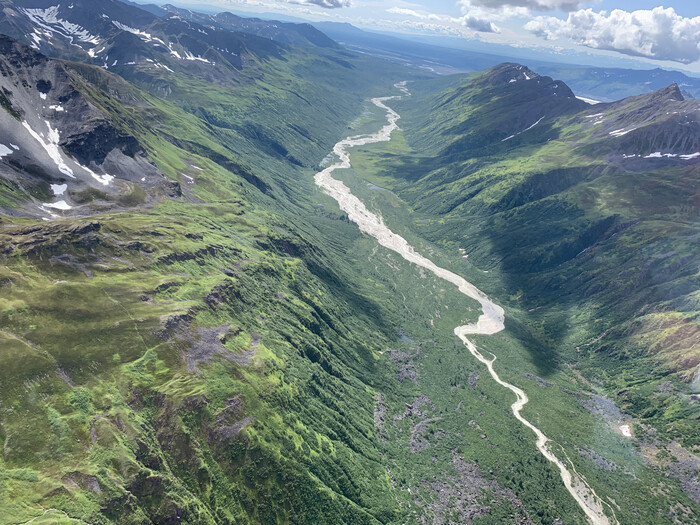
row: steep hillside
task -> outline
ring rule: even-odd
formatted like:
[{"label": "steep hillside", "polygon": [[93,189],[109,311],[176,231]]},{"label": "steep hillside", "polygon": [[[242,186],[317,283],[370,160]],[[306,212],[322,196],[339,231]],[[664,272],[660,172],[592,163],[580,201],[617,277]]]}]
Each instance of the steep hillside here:
[{"label": "steep hillside", "polygon": [[[378,438],[369,430],[349,434],[346,428],[372,428],[373,398],[369,387],[387,376],[375,366],[377,351],[396,334],[391,304],[379,305],[375,295],[344,285],[360,277],[329,248],[330,238],[348,235],[346,223],[319,215],[307,199],[312,183],[299,184],[304,174],[287,149],[298,148],[302,160],[316,164],[355,116],[364,94],[345,89],[346,99],[336,104],[332,85],[319,82],[309,97],[323,98],[321,107],[297,108],[300,96],[289,89],[313,82],[301,70],[282,97],[261,87],[223,97],[236,83],[212,87],[207,79],[193,76],[188,83],[244,110],[256,100],[275,100],[244,118],[237,111],[226,114],[227,128],[193,114],[216,115],[217,108],[201,95],[196,111],[153,96],[99,67],[48,58],[17,42],[2,36],[2,143],[2,225],[1,357],[7,373],[2,382],[0,426],[4,443],[0,497],[3,524],[43,517],[47,523],[74,518],[88,523],[306,521],[375,523],[394,513],[395,504],[378,459]],[[359,58],[351,69],[365,89],[388,89],[393,70],[370,76],[367,61]],[[273,115],[289,121],[304,142],[278,129],[280,143],[264,135]],[[50,37],[52,53],[62,56],[60,35]],[[301,54],[293,66],[312,60],[323,63],[323,56]],[[210,64],[223,79],[230,66]],[[168,81],[176,83],[190,78],[174,72]],[[114,38],[135,36],[123,30]],[[313,119],[320,125],[303,129]]]},{"label": "steep hillside", "polygon": [[268,39],[193,24],[176,16],[162,18],[135,7],[113,0],[102,2],[77,1],[69,5],[37,0],[5,1],[0,18],[0,30],[49,56],[78,60],[114,70],[126,78],[142,77],[142,82],[156,83],[170,73],[188,74],[221,84],[239,80],[243,67],[252,67],[259,60],[271,55],[280,55],[280,48]]},{"label": "steep hillside", "polygon": [[454,327],[477,321],[480,305],[363,234],[314,182],[315,171],[333,161],[332,147],[345,136],[382,130],[387,116],[368,98],[402,93],[405,79],[414,95],[388,101],[403,117],[389,144],[354,148],[351,169],[338,170],[350,188],[421,253],[477,283],[506,308],[506,330],[474,342],[496,357],[500,375],[530,396],[523,413],[551,438],[550,449],[603,496],[604,513],[621,524],[694,522],[700,510],[697,457],[697,405],[690,382],[698,364],[697,333],[697,106],[672,87],[647,96],[592,107],[577,99],[565,84],[512,63],[470,77],[426,79],[425,75],[338,48],[297,26],[272,34],[266,24],[182,13],[159,16],[113,0],[55,5],[40,0],[1,3],[0,29],[25,41],[0,36],[0,253],[0,437],[0,523],[329,523],[388,524],[467,523],[585,523],[587,519],[553,464],[539,454],[532,431],[512,416],[513,392],[502,388],[454,335]]},{"label": "steep hillside", "polygon": [[[238,155],[221,144],[211,125],[95,67],[49,59],[3,36],[3,140],[18,147],[5,155],[0,173],[8,190],[2,222],[1,358],[6,372],[2,384],[3,481],[0,491],[3,524],[43,517],[46,522],[81,520],[88,523],[306,521],[375,523],[395,508],[378,459],[378,439],[368,431],[348,434],[343,422],[353,428],[372,427],[372,396],[366,390],[386,375],[375,370],[376,351],[392,339],[391,307],[383,307],[382,316],[371,316],[380,306],[356,288],[352,292],[342,284],[354,276],[331,277],[352,269],[325,248],[329,243],[312,220],[303,226],[265,195],[282,191],[264,166],[244,168]],[[49,185],[64,205],[52,207],[33,201]],[[138,199],[122,202],[139,187],[144,195],[169,187],[149,203]],[[353,483],[371,485],[369,499]],[[299,167],[284,160],[288,177]],[[268,208],[253,207],[251,200],[266,200]],[[344,405],[338,405],[333,392],[343,392]],[[39,222],[10,215],[45,218]],[[60,218],[90,214],[90,219]]]},{"label": "steep hillside", "polygon": [[[115,0],[56,5],[35,0],[7,3],[0,16],[0,29],[51,56],[82,61],[115,73],[150,94],[165,99],[205,122],[216,135],[215,142],[232,152],[241,152],[256,159],[246,159],[247,164],[265,164],[267,172],[287,191],[293,192],[286,173],[288,161],[297,166],[313,167],[331,146],[369,90],[373,89],[378,79],[396,78],[397,68],[390,65],[379,66],[377,60],[360,56],[332,47],[317,47],[313,50],[289,46],[252,34],[202,26],[173,14],[160,17]],[[173,132],[162,139],[226,164],[217,147],[212,151],[190,143],[187,133]],[[279,115],[285,115],[285,122],[280,126]],[[255,184],[262,188],[271,182]]]}]

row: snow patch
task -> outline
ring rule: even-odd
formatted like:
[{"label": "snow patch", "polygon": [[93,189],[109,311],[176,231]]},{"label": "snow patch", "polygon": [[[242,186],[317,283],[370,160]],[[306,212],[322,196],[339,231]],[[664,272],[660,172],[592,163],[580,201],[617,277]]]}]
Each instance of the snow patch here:
[{"label": "snow patch", "polygon": [[3,144],[0,144],[0,158],[2,158],[13,153],[13,151],[9,148]]},{"label": "snow patch", "polygon": [[623,136],[633,131],[638,128],[631,128],[627,130],[623,128],[616,130],[610,132],[609,135],[617,137]]},{"label": "snow patch", "polygon": [[143,40],[147,43],[157,43],[166,46],[165,42],[161,39],[153,36],[153,35],[141,30],[129,26],[120,22],[112,20],[113,25],[115,25],[118,29],[129,32],[137,36]]},{"label": "snow patch", "polygon": [[52,191],[55,196],[63,195],[67,189],[67,184],[51,184],[50,186]]},{"label": "snow patch", "polygon": [[58,145],[60,137],[59,131],[57,129],[53,129],[48,121],[45,122],[48,128],[48,143],[43,138],[43,134],[40,134],[33,130],[29,124],[24,120],[22,123],[32,137],[40,143],[49,156],[56,164],[60,172],[72,178],[75,178],[73,172],[70,167],[67,166],[63,159]]},{"label": "snow patch", "polygon": [[168,43],[168,48],[171,54],[175,57],[179,59],[182,59],[182,57],[177,51],[173,49],[173,45],[172,43]]},{"label": "snow patch", "polygon": [[60,105],[52,105],[48,108],[58,112],[62,112],[66,110]]},{"label": "snow patch", "polygon": [[97,174],[89,168],[81,165],[81,168],[88,172],[93,178],[102,184],[106,186],[113,180],[114,180],[114,176],[108,174],[102,175]]},{"label": "snow patch", "polygon": [[166,65],[157,62],[153,62],[154,67],[164,69],[170,72],[174,72],[173,70]]},{"label": "snow patch", "polygon": [[39,95],[42,100],[46,100],[47,98],[47,94],[42,92],[40,92]]},{"label": "snow patch", "polygon": [[543,120],[544,116],[539,119],[533,124],[527,128],[519,132],[504,139],[502,139],[502,142],[506,141],[515,137],[533,128]]},{"label": "snow patch", "polygon": [[684,160],[691,160],[700,157],[700,152],[689,154],[664,153],[657,151],[658,152],[653,152],[646,155],[636,154],[623,154],[622,157],[626,159],[629,158],[639,157],[647,159],[668,158],[678,158]]},{"label": "snow patch", "polygon": [[593,105],[601,103],[601,101],[594,99],[589,98],[580,96],[576,96],[576,98],[585,102],[589,104]]},{"label": "snow patch", "polygon": [[87,43],[98,44],[99,38],[91,34],[81,26],[62,19],[58,18],[60,5],[61,4],[44,9],[38,8],[21,8],[17,9],[24,14],[31,20],[33,24],[67,39],[74,45],[74,40]]},{"label": "snow patch", "polygon": [[95,58],[96,56],[97,55],[105,51],[106,47],[104,47],[98,50],[95,46],[95,48],[90,49],[89,48],[88,53],[91,58]]},{"label": "snow patch", "polygon": [[34,30],[31,35],[30,35],[33,41],[29,46],[35,49],[38,50],[40,49],[39,45],[41,42],[41,37],[38,31]]},{"label": "snow patch", "polygon": [[213,64],[210,61],[198,55],[196,56],[189,52],[189,51],[185,50],[185,59],[189,61],[200,61],[209,64]]},{"label": "snow patch", "polygon": [[623,436],[628,437],[626,438],[631,438],[632,436],[631,428],[629,424],[624,424],[619,427],[620,430]]},{"label": "snow patch", "polygon": [[68,210],[73,208],[68,204],[67,204],[65,200],[61,200],[54,203],[44,203],[43,206],[55,209],[64,210]]}]

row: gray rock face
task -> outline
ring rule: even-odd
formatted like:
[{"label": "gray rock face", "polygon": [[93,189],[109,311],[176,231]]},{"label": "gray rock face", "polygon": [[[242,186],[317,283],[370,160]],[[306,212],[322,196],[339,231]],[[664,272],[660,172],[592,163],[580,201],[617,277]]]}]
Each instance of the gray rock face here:
[{"label": "gray rock face", "polygon": [[116,122],[87,93],[99,81],[100,92],[106,103],[122,107],[135,102],[134,90],[122,81],[96,68],[51,59],[8,37],[0,35],[0,176],[13,188],[17,206],[10,213],[49,219],[59,216],[76,216],[116,207],[121,198],[134,192],[138,185],[145,195],[149,189],[167,186],[167,180],[150,161],[138,139]]},{"label": "gray rock face", "polygon": [[585,146],[585,150],[609,155],[609,159],[616,163],[622,163],[627,170],[639,171],[671,164],[685,165],[700,162],[700,103],[694,99],[686,99],[676,83],[665,88],[649,93],[620,100],[612,103],[594,105],[583,117],[582,123],[595,129],[591,143]]}]

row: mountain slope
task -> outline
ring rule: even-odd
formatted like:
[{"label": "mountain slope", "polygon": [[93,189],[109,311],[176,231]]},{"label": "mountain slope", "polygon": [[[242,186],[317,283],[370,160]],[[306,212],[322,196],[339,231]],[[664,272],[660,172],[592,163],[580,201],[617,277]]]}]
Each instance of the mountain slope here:
[{"label": "mountain slope", "polygon": [[[67,184],[61,196],[89,219],[61,219],[58,212],[42,222],[8,215],[35,216],[34,208],[3,208],[1,242],[5,260],[2,271],[0,357],[7,372],[1,388],[3,411],[0,423],[4,444],[0,506],[9,521],[76,519],[91,523],[183,522],[208,523],[288,520],[373,523],[394,510],[378,459],[377,438],[367,431],[350,435],[337,421],[360,428],[372,425],[372,397],[367,384],[384,379],[373,367],[376,350],[342,335],[350,332],[361,341],[387,342],[392,321],[365,317],[380,307],[370,298],[336,284],[345,280],[325,276],[353,270],[325,248],[329,244],[313,221],[301,226],[280,207],[256,207],[249,201],[264,198],[265,184],[242,165],[237,155],[219,144],[213,127],[167,102],[153,98],[99,68],[49,59],[3,36],[3,69],[6,88],[2,117],[10,123],[3,138],[25,140],[11,155],[44,165],[44,171],[19,166],[16,171],[0,170],[5,181],[27,187],[36,179]],[[159,167],[164,186],[182,188],[182,194],[163,195],[146,207],[135,201],[127,214],[106,206],[114,185],[129,183],[149,190],[140,162]],[[51,155],[34,148],[15,117],[57,137]],[[109,162],[116,155],[123,168],[106,187],[76,166],[79,162],[96,170]],[[100,164],[104,151],[89,145],[93,132],[101,139],[111,136],[119,138]],[[103,206],[83,205],[79,195],[97,189],[107,194]],[[349,479],[369,484],[372,499],[365,497]],[[342,391],[348,409],[333,402],[332,391]],[[138,147],[132,164],[122,158],[132,151],[121,142]],[[43,107],[44,103],[63,103],[64,111]],[[298,167],[287,163],[288,177]]]},{"label": "mountain slope", "polygon": [[[94,66],[47,59],[16,43],[9,44],[19,59],[5,62],[9,78],[22,78],[2,112],[25,116],[44,110],[39,92],[53,98],[69,91],[78,109],[135,138],[144,155],[181,194],[162,195],[148,203],[130,202],[128,209],[85,206],[71,192],[76,181],[67,176],[66,198],[88,217],[32,219],[30,209],[3,207],[0,237],[4,261],[0,277],[0,358],[7,373],[0,387],[0,429],[4,445],[1,461],[0,507],[9,522],[78,520],[89,523],[239,523],[262,522],[384,523],[429,521],[452,511],[490,521],[570,518],[577,524],[583,519],[553,470],[528,443],[528,434],[506,416],[509,404],[495,384],[466,382],[477,370],[455,351],[451,325],[464,315],[461,296],[412,271],[396,281],[397,262],[362,235],[314,185],[311,175],[330,147],[353,127],[358,130],[377,123],[362,107],[366,95],[385,94],[399,77],[413,73],[349,55],[350,69],[307,50],[289,49],[280,63],[271,60],[258,83],[218,88],[201,79],[172,74],[168,81],[196,88],[185,100],[157,98]],[[87,123],[54,111],[43,115],[61,139]],[[471,491],[445,506],[428,480],[436,477],[455,495],[465,483]],[[54,150],[67,165],[72,161],[65,142]],[[62,177],[59,166],[46,161],[47,177]],[[52,80],[51,90],[37,91],[36,79]],[[25,171],[11,176],[30,182],[33,175]],[[443,308],[432,329],[426,319]],[[219,111],[217,104],[248,111]],[[300,96],[316,104],[299,104]]]},{"label": "mountain slope", "polygon": [[[504,272],[512,293],[522,290],[521,308],[547,308],[549,303],[594,310],[577,321],[592,336],[604,333],[590,350],[592,357],[618,359],[636,353],[636,364],[655,362],[656,382],[672,371],[687,382],[697,374],[698,348],[691,321],[697,314],[694,301],[697,268],[689,254],[695,252],[691,239],[697,224],[697,179],[700,162],[700,106],[695,100],[685,100],[676,86],[613,103],[590,106],[575,99],[563,83],[537,76],[520,66],[505,64],[456,85],[453,79],[415,84],[415,97],[398,104],[404,112],[404,133],[416,156],[383,158],[381,182],[409,202],[417,213],[429,217],[417,228],[432,239],[464,247],[478,267]],[[585,341],[585,331],[566,335],[566,341]],[[655,350],[641,348],[639,343],[655,338]]]},{"label": "mountain slope", "polygon": [[[475,484],[462,510],[496,521],[505,513],[556,515],[576,511],[548,465],[537,461],[534,451],[521,452],[518,438],[507,441],[490,457],[486,441],[469,445],[483,467],[454,453],[453,440],[467,424],[467,413],[453,420],[450,441],[427,437],[420,468],[384,462],[383,456],[399,457],[413,425],[423,425],[424,414],[445,409],[441,401],[401,418],[386,432],[397,437],[385,442],[374,418],[380,389],[382,410],[403,414],[407,401],[419,396],[413,382],[403,385],[385,349],[400,343],[401,326],[423,312],[404,314],[391,277],[392,260],[372,256],[373,248],[316,190],[309,172],[360,114],[366,94],[383,93],[405,72],[345,53],[351,68],[307,51],[286,50],[285,61],[271,62],[254,84],[216,87],[204,80],[169,72],[168,83],[187,82],[186,99],[156,97],[95,66],[50,59],[7,39],[9,48],[6,61],[8,133],[25,128],[14,117],[30,119],[59,134],[52,154],[74,170],[75,181],[40,150],[34,156],[45,164],[46,179],[68,185],[62,197],[75,206],[65,214],[90,214],[86,217],[34,216],[34,202],[13,208],[4,203],[0,239],[4,256],[0,297],[0,355],[9,379],[2,382],[0,428],[5,446],[1,462],[0,506],[9,522],[37,519],[94,523],[179,522],[183,523],[260,522],[390,523],[407,519],[413,496],[391,483],[420,487],[427,472],[437,471],[454,488],[467,477]],[[135,153],[160,171],[165,187],[180,190],[123,204],[90,189],[83,201],[81,187],[93,183],[73,162],[79,162],[101,175],[99,148],[70,150],[96,118],[104,129],[118,129],[141,149]],[[10,173],[3,164],[0,175],[28,186],[37,173],[26,169]],[[431,284],[417,276],[406,282],[404,295],[422,295]],[[488,401],[465,399],[469,412],[490,409]],[[509,476],[493,480],[488,470],[502,471],[499,461],[510,462]],[[123,182],[150,189],[131,171],[123,173]],[[368,257],[347,259],[348,243]],[[74,108],[71,118],[43,103]],[[104,158],[132,152],[120,144]],[[439,347],[452,345],[450,331],[443,332]],[[436,466],[429,456],[438,451],[445,458]],[[419,512],[432,517],[432,506]],[[551,510],[552,497],[561,505]]]},{"label": "mountain slope", "polygon": [[[135,89],[119,79],[104,74],[100,69],[48,59],[29,48],[4,36],[0,36],[0,67],[4,75],[0,81],[4,111],[0,115],[1,128],[0,139],[6,150],[2,158],[5,202],[34,217],[83,215],[118,205],[136,204],[178,193],[178,188],[168,182],[149,157],[144,146],[134,134],[135,128],[146,129],[145,117],[149,110],[146,98]],[[96,100],[90,93],[95,90],[107,91],[111,94]]]},{"label": "mountain slope", "polygon": [[[344,129],[337,117],[350,114],[378,78],[394,75],[398,67],[382,65],[375,59],[360,56],[332,47],[299,48],[246,33],[206,27],[175,16],[159,18],[138,8],[112,0],[98,3],[85,1],[55,8],[33,0],[22,0],[3,10],[5,23],[12,23],[12,37],[32,43],[30,36],[36,28],[43,30],[25,11],[30,10],[51,11],[56,30],[38,44],[45,54],[66,59],[78,59],[115,73],[152,95],[166,99],[216,128],[217,141],[233,151],[244,149],[252,155],[261,155],[260,163],[276,157],[281,163],[278,167],[281,171],[286,160],[309,167],[316,164],[319,154],[332,146],[333,140],[319,139]],[[61,33],[63,27],[70,27],[77,34],[90,33],[92,41],[81,41]],[[279,114],[289,114],[288,124],[279,127]],[[283,174],[278,182],[285,184]]]}]

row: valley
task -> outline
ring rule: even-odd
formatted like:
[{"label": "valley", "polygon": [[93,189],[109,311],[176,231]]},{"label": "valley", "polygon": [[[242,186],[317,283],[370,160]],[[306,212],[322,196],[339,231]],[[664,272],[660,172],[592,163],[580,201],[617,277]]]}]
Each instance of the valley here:
[{"label": "valley", "polygon": [[[408,176],[409,170],[417,170],[414,164],[416,157],[407,155],[409,149],[404,138],[411,132],[410,123],[404,123],[402,130],[397,132],[398,141],[394,145],[384,146],[379,144],[370,148],[359,148],[353,155],[353,164],[359,175],[343,175],[342,177],[346,185],[350,187],[353,193],[357,192],[367,204],[376,213],[382,213],[391,229],[397,228],[403,233],[417,239],[415,231],[426,231],[424,225],[431,221],[414,206],[408,213],[397,211],[397,206],[411,208],[411,205],[401,198],[407,198],[410,194],[404,191],[404,187],[400,181],[404,177]],[[456,250],[453,243],[446,243],[441,246],[447,248],[452,255],[452,261],[455,256],[461,256],[464,261],[460,266],[463,271],[467,271],[475,279],[483,283],[482,286],[488,286],[496,290],[503,285],[498,283],[498,277],[493,276],[493,266],[487,278],[483,270],[477,270],[485,266],[476,262],[472,263],[479,250],[469,249],[469,260],[464,256],[465,250]],[[552,375],[552,368],[543,375],[547,380],[538,379],[541,387],[552,387],[551,380],[562,372],[567,375],[564,368]],[[610,431],[615,432],[624,437],[633,437],[630,431],[631,424],[619,425],[620,429],[615,426],[610,427]],[[531,314],[532,309],[528,312],[519,312],[513,309],[513,303],[506,309],[517,319]],[[642,424],[639,428],[647,430],[635,431],[634,439],[640,439],[646,443],[649,437],[642,437],[649,428]],[[599,389],[575,372],[578,376],[585,383],[575,388],[583,387],[584,391],[592,388],[597,391]],[[399,102],[406,111],[410,111],[415,101],[406,99]],[[577,452],[582,453],[581,449],[577,448],[570,453],[566,452],[564,457],[570,462]],[[529,366],[521,363],[515,366],[521,371]],[[558,430],[551,429],[554,432],[561,432],[561,419],[556,426]],[[537,363],[537,350],[531,349],[532,355]],[[598,493],[609,494],[609,489],[600,489]],[[448,257],[443,264],[455,265]],[[472,230],[472,235],[477,239],[480,232]],[[429,193],[423,191],[420,198],[424,200]],[[372,182],[370,187],[363,181],[363,177]],[[542,374],[546,369],[540,366],[538,374]],[[539,344],[548,345],[546,341],[540,340]],[[418,124],[421,129],[425,129],[425,124]],[[603,446],[610,451],[610,444]],[[562,442],[568,441],[562,434]],[[425,115],[425,111],[421,110],[418,114]],[[409,158],[408,162],[397,160]],[[618,410],[616,418],[622,417]],[[474,243],[474,239],[470,239],[468,243]],[[580,381],[572,377],[576,384]],[[517,296],[511,295],[511,301]],[[593,339],[594,343],[601,339]],[[382,176],[375,176],[378,172]],[[618,516],[620,509],[616,509]],[[377,166],[382,166],[378,171]],[[528,375],[533,378],[533,373]],[[560,412],[556,417],[561,417]],[[620,522],[625,522],[623,517]],[[400,174],[399,177],[392,174]],[[421,133],[420,137],[426,136]],[[645,450],[648,445],[644,444]],[[599,464],[605,465],[598,460]],[[415,186],[415,181],[411,184]],[[567,359],[562,356],[562,360]],[[541,411],[541,406],[537,411]],[[372,162],[368,163],[369,158]],[[426,169],[425,174],[429,173]],[[577,466],[581,468],[582,464]]]},{"label": "valley", "polygon": [[[511,407],[514,415],[517,419],[536,434],[538,448],[544,457],[559,468],[563,482],[568,490],[593,524],[608,524],[601,500],[581,478],[573,476],[565,464],[552,453],[548,444],[548,438],[534,425],[522,417],[520,413],[529,400],[527,394],[519,388],[502,380],[494,369],[495,355],[490,360],[483,356],[467,336],[472,334],[483,335],[492,335],[504,329],[504,310],[487,298],[483,293],[461,277],[440,267],[418,254],[404,239],[390,231],[383,223],[380,217],[369,212],[361,201],[353,196],[345,185],[331,176],[336,169],[351,168],[347,148],[391,140],[391,133],[399,128],[396,123],[400,116],[383,103],[395,97],[384,97],[371,100],[377,107],[387,110],[388,124],[374,135],[356,136],[340,141],[334,148],[334,154],[340,158],[341,162],[330,166],[315,176],[316,183],[335,199],[353,222],[357,223],[360,230],[376,238],[381,245],[398,253],[405,259],[419,266],[427,269],[439,277],[457,286],[461,293],[479,302],[482,313],[475,324],[458,326],[453,331],[461,339],[474,357],[486,366],[494,381],[516,394],[517,400]],[[406,95],[410,95],[404,82],[394,85]]]},{"label": "valley", "polygon": [[698,276],[700,109],[677,85],[593,107],[575,96],[567,84],[510,61],[467,75],[438,76],[348,50],[311,26],[107,0],[56,5],[44,0],[0,0],[0,427],[0,523],[131,524],[547,524],[695,524],[700,514]]}]

